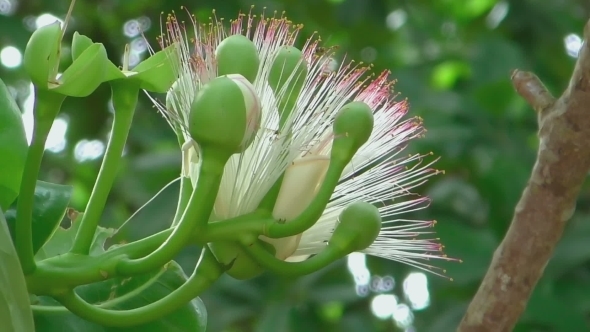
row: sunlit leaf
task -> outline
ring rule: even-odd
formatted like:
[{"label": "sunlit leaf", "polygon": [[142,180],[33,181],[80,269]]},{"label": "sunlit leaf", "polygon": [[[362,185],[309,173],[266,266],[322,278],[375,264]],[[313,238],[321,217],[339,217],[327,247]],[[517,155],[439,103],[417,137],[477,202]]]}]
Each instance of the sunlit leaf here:
[{"label": "sunlit leaf", "polygon": [[21,113],[9,90],[2,80],[0,80],[0,183],[0,209],[6,211],[10,205],[17,197],[19,190],[28,147],[23,123]]},{"label": "sunlit leaf", "polygon": [[35,331],[29,303],[29,298],[24,277],[22,272],[20,263],[12,242],[9,231],[2,213],[0,210],[0,323],[3,331],[14,331],[31,332]]}]

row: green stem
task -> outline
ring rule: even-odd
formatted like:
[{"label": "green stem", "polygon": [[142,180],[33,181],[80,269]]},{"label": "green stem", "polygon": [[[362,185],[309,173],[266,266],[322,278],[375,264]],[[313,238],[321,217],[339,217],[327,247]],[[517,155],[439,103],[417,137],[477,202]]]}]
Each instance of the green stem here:
[{"label": "green stem", "polygon": [[17,204],[17,221],[15,227],[15,246],[22,268],[24,274],[27,275],[35,271],[36,265],[34,258],[34,254],[32,238],[32,214],[34,202],[34,194],[36,185],[45,148],[46,141],[54,120],[58,113],[66,96],[35,88],[34,127],[32,141],[27,153],[27,157],[22,177]]},{"label": "green stem", "polygon": [[78,231],[70,252],[77,254],[88,255],[100,218],[110,191],[116,177],[123,151],[131,125],[137,102],[139,88],[136,83],[125,81],[118,81],[116,80],[111,83],[113,104],[115,112],[111,135],[101,167]]},{"label": "green stem", "polygon": [[276,258],[274,255],[265,250],[259,241],[242,245],[243,249],[258,263],[264,268],[273,273],[283,276],[295,277],[309,274],[317,271],[343,257],[347,254],[342,252],[334,247],[326,246],[322,252],[306,260],[299,262],[286,262]]},{"label": "green stem", "polygon": [[[159,272],[153,276],[147,281],[140,286],[125,294],[108,301],[104,302],[97,306],[101,308],[109,308],[126,301],[138,295],[142,292],[147,289],[157,281],[163,274],[167,270],[164,268]],[[68,312],[67,308],[62,306],[44,305],[31,305],[31,309],[35,312]]]},{"label": "green stem", "polygon": [[223,173],[223,169],[229,155],[219,158],[215,151],[202,148],[202,154],[203,160],[196,188],[192,193],[180,222],[173,230],[170,236],[160,247],[150,254],[142,258],[136,259],[124,259],[119,262],[117,269],[118,274],[125,276],[149,272],[162,266],[174,258],[192,239],[194,233],[206,233],[208,220],[215,202]]},{"label": "green stem", "polygon": [[180,184],[179,197],[176,212],[172,223],[172,227],[176,226],[179,222],[188,203],[192,190],[192,186],[190,178],[181,175]]},{"label": "green stem", "polygon": [[332,158],[324,180],[312,203],[299,215],[294,219],[286,223],[273,222],[265,231],[267,231],[263,234],[271,238],[279,238],[296,235],[302,233],[314,225],[323,213],[332,196],[333,192],[339,181],[342,172],[348,161],[336,159]]},{"label": "green stem", "polygon": [[162,299],[139,308],[128,310],[114,310],[102,308],[88,303],[71,290],[56,298],[60,302],[69,310],[76,315],[82,318],[105,326],[120,327],[125,327],[134,326],[147,323],[165,316],[175,311],[192,300],[205,290],[224,273],[224,269],[215,259],[209,250],[204,249],[201,259],[192,275],[184,284]]}]

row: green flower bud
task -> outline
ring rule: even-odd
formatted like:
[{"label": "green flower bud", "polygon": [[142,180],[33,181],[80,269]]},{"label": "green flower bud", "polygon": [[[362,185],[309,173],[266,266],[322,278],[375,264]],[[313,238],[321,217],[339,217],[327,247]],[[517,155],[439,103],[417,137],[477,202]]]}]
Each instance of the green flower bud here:
[{"label": "green flower bud", "polygon": [[49,81],[53,80],[58,71],[60,51],[60,43],[62,35],[62,31],[60,27],[60,22],[56,21],[55,23],[44,26],[34,31],[29,40],[25,49],[24,56],[24,67],[32,82],[37,86],[42,87],[46,87]]},{"label": "green flower bud", "polygon": [[282,127],[289,115],[296,105],[296,102],[304,85],[308,70],[303,54],[299,49],[291,46],[283,46],[279,51],[271,67],[268,79],[269,84],[276,96],[280,111],[280,127]]},{"label": "green flower bud", "polygon": [[205,85],[201,89],[196,95],[192,103],[189,118],[189,132],[192,138],[201,146],[209,146],[232,153],[238,153],[246,149],[253,140],[260,125],[261,117],[261,110],[260,101],[251,83],[238,73],[215,78]]},{"label": "green flower bud", "polygon": [[339,217],[339,222],[336,227],[328,244],[330,246],[338,249],[347,254],[352,252],[364,250],[372,244],[380,233],[382,222],[378,209],[374,205],[364,202],[356,202],[344,208]]},{"label": "green flower bud", "polygon": [[334,121],[333,130],[335,138],[332,150],[332,156],[337,155],[341,158],[347,159],[352,157],[357,150],[370,138],[373,129],[374,121],[374,117],[371,109],[366,103],[358,101],[354,101],[343,106],[336,116]]},{"label": "green flower bud", "polygon": [[215,56],[218,67],[218,75],[220,76],[234,74],[239,74],[245,77],[249,82],[253,83],[257,75],[260,62],[256,46],[249,38],[239,34],[237,35],[231,35],[220,42],[215,52]]},{"label": "green flower bud", "polygon": [[227,266],[232,266],[225,272],[230,276],[236,279],[243,280],[247,280],[255,277],[261,274],[264,270],[261,266],[246,253],[242,249],[238,244],[230,242],[215,242],[209,243],[209,247],[216,258],[219,262]]}]

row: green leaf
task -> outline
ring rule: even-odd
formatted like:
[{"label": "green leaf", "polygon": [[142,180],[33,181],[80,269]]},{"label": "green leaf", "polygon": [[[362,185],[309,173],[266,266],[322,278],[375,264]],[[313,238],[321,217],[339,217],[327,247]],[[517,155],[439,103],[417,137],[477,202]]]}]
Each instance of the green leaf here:
[{"label": "green leaf", "polygon": [[[159,271],[131,278],[114,278],[99,283],[81,286],[76,289],[80,296],[90,303],[99,304],[105,308],[125,310],[141,307],[165,297],[184,283],[187,278],[180,266],[176,262],[172,262]],[[40,310],[35,310],[34,316],[38,332],[63,331],[117,332],[128,331],[193,331],[198,332],[205,331],[207,320],[206,309],[201,299],[197,298],[164,318],[131,328],[117,328],[105,327],[86,321],[67,311],[54,300],[47,297],[38,297],[38,304],[42,306]],[[47,257],[63,254],[69,250],[79,227],[82,214],[80,212],[68,229],[59,228],[51,239],[42,249],[42,253]],[[104,252],[105,241],[114,233],[114,229],[108,229],[99,227],[95,236],[91,249],[91,256]]]},{"label": "green leaf", "polygon": [[29,298],[25,281],[20,264],[9,233],[4,216],[0,210],[0,321],[2,325],[2,329],[6,331],[16,331],[31,332],[35,331],[29,303]]},{"label": "green leaf", "polygon": [[582,266],[590,260],[590,247],[587,242],[590,236],[590,225],[587,218],[583,217],[574,217],[569,223],[567,228],[564,233],[562,239],[558,244],[551,259],[546,268],[544,274],[548,277],[555,278],[564,275],[578,266]]},{"label": "green leaf", "polygon": [[24,166],[26,159],[28,147],[21,113],[16,103],[2,80],[0,80],[0,154],[3,158],[0,158],[0,209],[7,210],[10,205],[16,198],[18,194]]},{"label": "green leaf", "polygon": [[[80,225],[80,221],[83,214],[72,210],[69,214],[71,224],[69,228],[58,227],[52,236],[36,255],[36,259],[41,259],[48,258],[67,253],[71,248]],[[115,233],[115,229],[105,228],[99,226],[95,234],[90,250],[90,255],[97,255],[104,252],[104,244],[107,239]]]},{"label": "green leaf", "polygon": [[537,324],[542,324],[547,326],[551,326],[553,331],[587,331],[590,326],[586,321],[585,314],[577,310],[572,310],[572,304],[564,301],[556,295],[551,281],[547,279],[542,279],[537,285],[529,301],[525,312],[521,318],[521,322],[533,322]]},{"label": "green leaf", "polygon": [[[35,254],[43,246],[57,229],[65,214],[73,191],[73,186],[55,184],[42,181],[37,181],[35,192],[34,203],[32,215],[33,227],[33,249]],[[7,210],[5,215],[13,240],[16,220],[16,200],[13,205]]]}]

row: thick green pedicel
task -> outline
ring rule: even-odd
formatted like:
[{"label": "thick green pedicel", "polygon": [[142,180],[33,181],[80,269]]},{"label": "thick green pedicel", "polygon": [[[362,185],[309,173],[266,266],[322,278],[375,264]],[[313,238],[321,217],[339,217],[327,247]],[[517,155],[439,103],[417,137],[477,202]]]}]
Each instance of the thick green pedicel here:
[{"label": "thick green pedicel", "polygon": [[257,75],[260,62],[257,49],[254,43],[249,39],[242,35],[233,35],[224,39],[218,46],[215,53],[218,67],[218,75],[220,76],[232,74],[239,74],[245,77],[249,82],[253,83]]},{"label": "thick green pedicel", "polygon": [[238,153],[246,149],[253,140],[261,122],[260,101],[251,84],[242,75],[232,74],[234,75],[222,76],[214,79],[202,87],[193,100],[191,107],[189,119],[189,131],[192,138],[201,146],[208,146],[231,153]]},{"label": "thick green pedicel", "polygon": [[[334,136],[346,138],[333,145],[333,153],[342,153],[345,159],[352,158],[352,155],[348,156],[348,154],[353,153],[359,149],[363,144],[367,142],[371,135],[374,123],[374,117],[371,109],[365,102],[354,101],[343,106],[336,116],[333,127]],[[340,142],[345,143],[340,145]]]},{"label": "thick green pedicel", "polygon": [[382,221],[377,207],[365,202],[356,202],[344,208],[339,217],[339,222],[329,242],[329,246],[333,246],[348,253],[363,250],[370,246],[376,239],[381,229]]},{"label": "thick green pedicel", "polygon": [[44,26],[34,31],[29,40],[25,49],[24,56],[24,67],[32,82],[37,86],[46,88],[50,79],[56,75],[58,70],[60,51],[60,43],[62,32],[60,26],[60,22],[56,21],[55,23]]},{"label": "thick green pedicel", "polygon": [[277,97],[280,111],[280,127],[282,127],[291,112],[296,105],[297,100],[305,82],[308,73],[308,69],[302,52],[297,48],[290,46],[283,46],[279,51],[272,65],[268,78],[268,82]]}]

